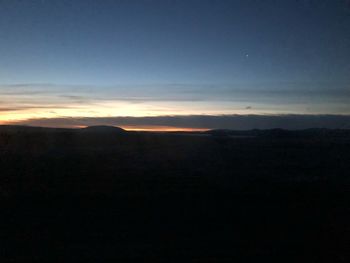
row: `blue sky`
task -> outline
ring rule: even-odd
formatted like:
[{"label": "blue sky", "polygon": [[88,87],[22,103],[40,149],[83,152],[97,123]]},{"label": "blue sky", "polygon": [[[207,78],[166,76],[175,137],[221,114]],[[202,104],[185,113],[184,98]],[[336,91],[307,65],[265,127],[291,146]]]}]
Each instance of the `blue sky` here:
[{"label": "blue sky", "polygon": [[122,1],[62,0],[58,1],[38,0],[0,0],[0,122],[9,122],[28,119],[79,117],[188,115],[257,114],[349,114],[350,110],[350,16],[349,2],[344,0],[290,0],[204,1],[156,0]]}]

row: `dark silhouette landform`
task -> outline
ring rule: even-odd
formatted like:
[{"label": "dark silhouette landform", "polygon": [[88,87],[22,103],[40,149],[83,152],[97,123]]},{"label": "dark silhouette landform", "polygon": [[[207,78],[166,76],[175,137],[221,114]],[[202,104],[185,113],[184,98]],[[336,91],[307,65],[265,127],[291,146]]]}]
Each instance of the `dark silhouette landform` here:
[{"label": "dark silhouette landform", "polygon": [[275,259],[296,262],[348,262],[349,257],[350,215],[349,211],[350,187],[350,130],[313,129],[292,131],[279,129],[239,131],[225,130],[214,130],[203,132],[129,132],[117,127],[99,126],[77,129],[58,129],[20,126],[0,126],[0,163],[1,237],[6,241],[2,247],[1,262],[56,261],[70,261],[159,262],[235,262],[262,261]]},{"label": "dark silhouette landform", "polygon": [[121,128],[112,126],[89,126],[80,130],[84,132],[99,133],[120,133],[125,132],[125,130]]}]

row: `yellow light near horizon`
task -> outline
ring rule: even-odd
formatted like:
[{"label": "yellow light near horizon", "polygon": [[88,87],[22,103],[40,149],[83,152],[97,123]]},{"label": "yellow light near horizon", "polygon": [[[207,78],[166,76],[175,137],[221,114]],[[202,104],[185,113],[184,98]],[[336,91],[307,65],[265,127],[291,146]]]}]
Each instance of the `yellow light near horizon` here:
[{"label": "yellow light near horizon", "polygon": [[22,109],[5,111],[0,114],[0,124],[12,123],[22,121],[33,119],[54,118],[80,118],[88,117],[92,118],[97,117],[105,117],[128,116],[138,117],[145,116],[159,116],[160,110],[156,107],[134,104],[126,102],[109,102],[107,103],[102,103],[90,105],[65,105],[61,107],[43,107],[27,106],[27,109]]},{"label": "yellow light near horizon", "polygon": [[[213,105],[199,105],[188,102],[184,103],[164,102],[151,102],[135,103],[127,101],[108,101],[96,102],[86,104],[78,104],[74,105],[70,104],[64,104],[56,106],[50,106],[50,104],[30,104],[22,105],[18,104],[12,105],[8,108],[14,108],[18,107],[18,110],[3,111],[0,115],[0,124],[14,123],[27,120],[34,119],[61,118],[82,118],[86,117],[90,118],[107,117],[119,117],[123,116],[134,117],[157,116],[172,115],[190,115],[211,114],[232,114],[232,108],[221,109]],[[206,111],[201,110],[205,107]],[[236,111],[235,113],[241,113]]]},{"label": "yellow light near horizon", "polygon": [[[265,109],[261,106],[259,110],[248,110],[244,108],[245,103],[241,102],[235,103],[230,102],[210,103],[203,101],[196,102],[186,101],[175,102],[173,101],[147,101],[139,102],[119,100],[94,100],[84,103],[69,103],[65,100],[60,100],[50,97],[36,97],[24,98],[23,96],[19,99],[15,100],[8,97],[4,99],[9,103],[1,105],[3,109],[9,108],[8,110],[0,112],[0,124],[30,124],[30,120],[51,119],[90,118],[136,117],[150,117],[165,116],[188,115],[202,115],[245,114],[269,114],[284,111],[273,109]],[[175,131],[179,130],[183,131],[187,130],[194,131],[194,129],[181,127],[149,126],[130,126],[123,128],[133,130],[154,130]],[[70,124],[65,125],[61,123],[58,127],[78,128],[81,126],[75,126],[69,122]],[[54,121],[52,123],[50,127],[55,126]]]},{"label": "yellow light near horizon", "polygon": [[181,127],[165,126],[161,126],[151,125],[153,126],[147,125],[128,125],[126,126],[119,126],[122,128],[128,131],[148,131],[167,132],[174,132],[178,131],[191,132],[200,132],[210,130],[207,128],[195,128]]}]

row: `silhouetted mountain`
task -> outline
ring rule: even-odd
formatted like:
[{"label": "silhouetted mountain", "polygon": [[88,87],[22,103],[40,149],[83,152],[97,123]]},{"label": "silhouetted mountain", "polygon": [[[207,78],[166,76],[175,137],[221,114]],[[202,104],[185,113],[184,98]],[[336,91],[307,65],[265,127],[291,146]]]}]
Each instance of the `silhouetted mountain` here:
[{"label": "silhouetted mountain", "polygon": [[[276,128],[274,129],[269,129],[263,130],[259,129],[245,130],[215,129],[202,132],[166,132],[161,134],[203,135],[209,135],[221,137],[259,137],[282,138],[320,138],[327,137],[346,138],[350,138],[350,129],[336,129],[314,128],[299,130],[288,130]],[[85,128],[79,129],[56,128],[10,125],[0,125],[0,132],[12,132],[19,133],[23,132],[28,133],[36,132],[44,133],[67,132],[99,133],[125,133],[128,132],[119,127],[103,125],[99,126],[90,126]],[[143,134],[144,132],[136,132],[139,134]],[[149,133],[153,132],[145,132]]]},{"label": "silhouetted mountain", "polygon": [[90,126],[82,129],[81,131],[85,132],[100,133],[117,133],[115,132],[121,133],[126,132],[125,130],[119,127],[111,126],[106,126],[100,125],[102,126]]}]

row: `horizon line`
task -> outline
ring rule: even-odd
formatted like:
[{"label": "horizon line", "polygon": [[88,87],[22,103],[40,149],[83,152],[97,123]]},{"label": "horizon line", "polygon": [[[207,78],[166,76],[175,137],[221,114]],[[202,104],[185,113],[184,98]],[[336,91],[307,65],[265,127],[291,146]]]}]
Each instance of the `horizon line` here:
[{"label": "horizon line", "polygon": [[232,114],[212,115],[171,115],[134,117],[130,116],[110,117],[69,117],[47,118],[36,118],[21,120],[6,121],[0,122],[0,125],[26,125],[40,127],[65,128],[78,128],[90,126],[98,126],[102,125],[123,127],[125,130],[152,131],[199,131],[215,129],[228,129],[239,130],[262,129],[271,129],[276,128],[293,130],[297,129],[320,128],[350,129],[350,115],[344,114]]}]

